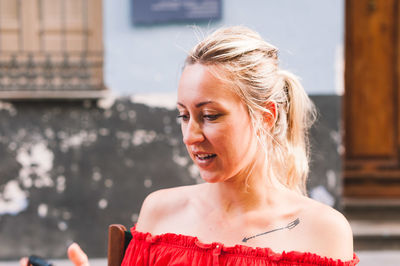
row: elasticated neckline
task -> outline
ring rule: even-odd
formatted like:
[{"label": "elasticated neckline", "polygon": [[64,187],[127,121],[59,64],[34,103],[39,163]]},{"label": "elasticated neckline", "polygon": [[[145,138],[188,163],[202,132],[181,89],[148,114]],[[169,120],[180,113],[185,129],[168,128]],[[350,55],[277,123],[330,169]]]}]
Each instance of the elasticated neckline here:
[{"label": "elasticated neckline", "polygon": [[141,232],[136,230],[136,226],[131,228],[133,244],[140,245],[153,246],[156,248],[164,248],[177,249],[182,255],[182,249],[193,250],[200,252],[210,252],[210,254],[215,254],[217,252],[220,256],[231,257],[248,257],[249,259],[254,258],[258,260],[265,260],[274,264],[271,265],[284,265],[290,263],[305,265],[333,265],[337,266],[342,265],[355,265],[360,261],[354,252],[352,260],[343,262],[343,261],[322,256],[313,253],[293,251],[278,253],[267,247],[259,248],[255,248],[243,245],[227,246],[219,242],[207,243],[202,243],[197,237],[193,236],[172,233],[168,233],[157,235]]}]

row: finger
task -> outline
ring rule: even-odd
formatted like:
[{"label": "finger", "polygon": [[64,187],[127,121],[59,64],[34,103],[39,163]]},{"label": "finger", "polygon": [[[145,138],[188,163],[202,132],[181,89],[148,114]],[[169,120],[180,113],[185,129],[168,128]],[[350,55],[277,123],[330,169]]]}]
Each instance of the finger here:
[{"label": "finger", "polygon": [[77,243],[74,243],[70,245],[68,249],[68,256],[72,263],[73,262],[75,265],[76,266],[89,266],[88,258],[86,254],[85,254]]},{"label": "finger", "polygon": [[29,265],[28,262],[29,264],[29,259],[26,257],[22,257],[24,258],[21,258],[19,262],[20,264],[20,266],[28,266]]}]

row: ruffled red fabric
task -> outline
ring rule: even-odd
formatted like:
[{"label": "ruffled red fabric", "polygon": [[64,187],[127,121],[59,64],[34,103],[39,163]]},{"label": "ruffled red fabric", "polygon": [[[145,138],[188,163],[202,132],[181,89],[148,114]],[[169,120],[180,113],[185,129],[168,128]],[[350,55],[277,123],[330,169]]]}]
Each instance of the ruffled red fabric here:
[{"label": "ruffled red fabric", "polygon": [[170,233],[154,236],[149,233],[137,232],[133,226],[131,229],[132,239],[126,251],[122,266],[145,265],[153,265],[157,266],[172,265],[176,266],[181,265],[197,265],[227,266],[246,265],[274,266],[289,265],[316,265],[339,266],[345,266],[356,265],[359,261],[358,257],[354,253],[353,260],[345,262],[317,255],[312,253],[292,251],[288,252],[276,253],[268,248],[254,248],[242,245],[238,245],[231,247],[226,247],[220,243],[216,243],[206,244],[202,243],[195,237]]}]

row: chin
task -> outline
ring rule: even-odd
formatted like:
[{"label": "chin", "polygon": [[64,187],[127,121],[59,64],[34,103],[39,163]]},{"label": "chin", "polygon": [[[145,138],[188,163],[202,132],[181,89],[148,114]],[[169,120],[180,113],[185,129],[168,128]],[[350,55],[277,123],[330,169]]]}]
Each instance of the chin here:
[{"label": "chin", "polygon": [[226,178],[227,177],[223,174],[219,173],[201,172],[200,170],[200,176],[203,180],[204,181],[208,183],[217,183],[224,182]]},{"label": "chin", "polygon": [[206,182],[209,183],[216,183],[221,182],[221,179],[217,176],[208,174],[204,174],[200,173],[201,178]]},{"label": "chin", "polygon": [[216,179],[206,179],[202,178],[204,182],[205,181],[207,183],[208,183],[212,184],[222,182],[220,180]]}]

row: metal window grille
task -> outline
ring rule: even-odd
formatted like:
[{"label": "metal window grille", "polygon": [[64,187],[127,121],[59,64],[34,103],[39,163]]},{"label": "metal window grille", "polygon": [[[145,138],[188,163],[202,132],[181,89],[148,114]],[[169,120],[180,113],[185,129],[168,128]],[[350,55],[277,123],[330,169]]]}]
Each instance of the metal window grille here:
[{"label": "metal window grille", "polygon": [[[60,9],[59,30],[60,47],[51,49],[46,46],[45,38],[51,34],[50,30],[46,29],[44,21],[46,17],[44,0],[14,0],[17,13],[17,41],[13,40],[18,47],[12,51],[4,47],[8,37],[5,33],[5,29],[0,17],[0,98],[99,98],[105,90],[102,76],[103,62],[103,51],[90,51],[89,46],[90,34],[88,16],[89,9],[88,0],[81,0],[81,23],[79,32],[82,42],[78,50],[69,49],[67,39],[66,2],[70,0],[58,0]],[[39,28],[38,33],[38,44],[39,48],[34,51],[25,48],[29,46],[24,39],[22,32],[24,26],[22,22],[22,9],[23,1],[37,1],[37,24]],[[0,0],[0,15],[2,4],[4,0]]]}]

